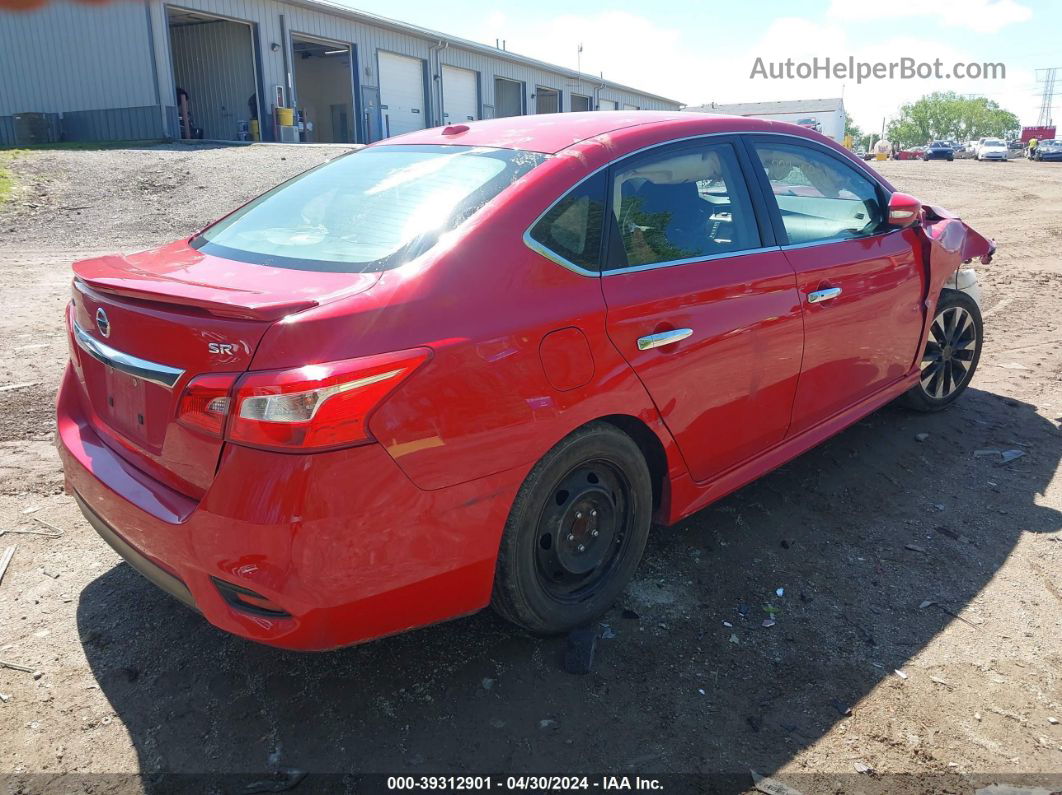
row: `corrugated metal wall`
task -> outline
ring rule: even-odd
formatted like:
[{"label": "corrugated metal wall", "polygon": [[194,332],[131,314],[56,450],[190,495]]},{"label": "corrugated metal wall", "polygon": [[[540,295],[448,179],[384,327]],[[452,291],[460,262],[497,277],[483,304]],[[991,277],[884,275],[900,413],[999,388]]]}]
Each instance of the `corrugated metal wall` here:
[{"label": "corrugated metal wall", "polygon": [[203,130],[203,137],[230,140],[237,139],[238,121],[250,121],[249,98],[256,93],[254,56],[251,25],[224,20],[212,20],[199,23],[170,26],[170,37],[174,66],[174,82],[188,93],[192,123]]},{"label": "corrugated metal wall", "polygon": [[[675,104],[641,94],[574,78],[571,73],[549,71],[526,64],[451,45],[432,54],[432,40],[305,7],[286,4],[275,0],[182,0],[181,7],[257,22],[267,95],[272,96],[271,86],[284,85],[286,92],[290,87],[281,52],[272,52],[270,46],[274,42],[286,47],[280,21],[283,14],[288,33],[299,33],[358,45],[358,81],[363,88],[379,87],[375,52],[382,50],[428,60],[433,76],[443,63],[480,72],[484,117],[491,117],[494,103],[494,75],[520,81],[525,84],[525,107],[534,108],[532,97],[537,85],[562,91],[562,111],[570,111],[570,96],[573,92],[594,98],[598,96],[649,110],[676,110]],[[441,97],[436,87],[431,98],[431,124],[441,124]],[[166,73],[170,66],[160,60],[160,71]]]},{"label": "corrugated metal wall", "polygon": [[[121,128],[130,132],[144,129],[142,108],[153,105],[158,109],[159,128],[171,136],[177,136],[172,109],[176,102],[170,35],[163,0],[149,0],[79,6],[63,0],[57,0],[41,10],[26,14],[0,12],[0,117],[24,111],[130,110]],[[633,105],[643,109],[677,110],[675,103],[580,79],[561,69],[555,71],[452,45],[433,53],[434,40],[321,10],[272,0],[180,0],[179,7],[254,23],[267,114],[276,84],[289,90],[292,82],[284,67],[284,49],[290,57],[290,33],[300,33],[357,45],[359,97],[371,96],[379,85],[376,63],[378,49],[428,60],[433,76],[446,64],[479,71],[484,118],[492,115],[495,75],[524,82],[526,107],[534,108],[531,96],[539,85],[562,92],[562,110],[569,111],[571,93]],[[430,123],[441,124],[442,81],[432,81]],[[243,118],[245,98],[234,118]]]},{"label": "corrugated metal wall", "polygon": [[[109,109],[113,111],[106,123],[107,135],[120,138],[159,137],[163,134],[163,120],[152,63],[147,8],[139,1],[91,5],[59,1],[30,12],[0,11],[0,118],[23,112],[66,113]],[[154,115],[145,117],[144,107],[155,107]]]}]

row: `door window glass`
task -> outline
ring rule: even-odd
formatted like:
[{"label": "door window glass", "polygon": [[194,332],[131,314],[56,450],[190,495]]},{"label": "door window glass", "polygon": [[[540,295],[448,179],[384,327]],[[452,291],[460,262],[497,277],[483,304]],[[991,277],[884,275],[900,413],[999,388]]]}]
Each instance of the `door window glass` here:
[{"label": "door window glass", "polygon": [[715,144],[665,153],[640,159],[614,175],[612,201],[626,266],[640,266],[701,258],[759,247],[760,239],[747,189],[732,147],[727,144]]},{"label": "door window glass", "polygon": [[777,144],[755,143],[755,149],[768,177],[790,244],[799,244],[825,240],[855,238],[875,234],[883,229],[884,215],[878,189],[872,181],[835,158],[806,147]]}]

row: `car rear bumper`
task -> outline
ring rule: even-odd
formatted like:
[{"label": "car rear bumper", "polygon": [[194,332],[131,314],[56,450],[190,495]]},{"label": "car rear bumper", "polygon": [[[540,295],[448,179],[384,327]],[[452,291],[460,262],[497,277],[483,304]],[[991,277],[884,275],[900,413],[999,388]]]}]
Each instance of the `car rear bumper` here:
[{"label": "car rear bumper", "polygon": [[217,627],[255,641],[290,649],[321,650],[348,645],[474,612],[489,602],[499,541],[510,506],[526,472],[513,470],[445,489],[426,491],[416,488],[381,446],[374,444],[314,455],[281,454],[227,445],[211,486],[201,501],[190,500],[135,468],[104,444],[82,413],[75,377],[69,366],[59,393],[57,443],[68,487],[91,525],[115,551],[147,579],[196,610]]}]

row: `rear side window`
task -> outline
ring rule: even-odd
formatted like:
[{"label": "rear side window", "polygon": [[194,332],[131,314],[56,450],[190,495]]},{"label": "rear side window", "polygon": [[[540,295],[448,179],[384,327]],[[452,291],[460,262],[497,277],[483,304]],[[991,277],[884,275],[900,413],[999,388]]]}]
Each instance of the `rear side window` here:
[{"label": "rear side window", "polygon": [[778,144],[755,143],[754,147],[769,180],[790,244],[798,244],[866,236],[882,231],[884,216],[879,191],[871,180],[835,158],[807,147]]},{"label": "rear side window", "polygon": [[579,184],[552,206],[530,231],[531,238],[550,252],[573,264],[589,270],[599,270],[605,205],[605,172],[600,172]]},{"label": "rear side window", "polygon": [[729,144],[713,144],[682,148],[645,157],[615,172],[611,188],[614,213],[621,244],[622,257],[627,267],[663,264],[758,248],[760,238],[747,188],[733,149]]},{"label": "rear side window", "polygon": [[205,230],[191,244],[202,252],[240,261],[303,270],[343,272],[379,271],[399,266],[430,249],[442,234],[452,229],[545,159],[544,155],[524,151],[454,146],[378,146],[331,161],[275,188]]}]

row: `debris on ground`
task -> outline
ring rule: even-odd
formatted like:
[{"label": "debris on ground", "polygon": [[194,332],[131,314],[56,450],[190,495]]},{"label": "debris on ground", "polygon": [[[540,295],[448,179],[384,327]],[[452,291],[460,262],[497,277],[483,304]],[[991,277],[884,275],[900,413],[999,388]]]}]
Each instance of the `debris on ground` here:
[{"label": "debris on ground", "polygon": [[928,554],[925,548],[913,543],[905,544],[905,549],[924,554]]},{"label": "debris on ground", "polygon": [[281,792],[293,789],[306,777],[308,772],[294,768],[281,768],[270,774],[269,778],[254,782],[245,786],[243,793],[262,793]]},{"label": "debris on ground", "polygon": [[490,691],[493,687],[496,680],[492,678],[483,678],[481,684],[484,690]]},{"label": "debris on ground", "polygon": [[9,661],[0,659],[0,668],[5,668],[17,671],[33,674],[36,672],[33,668]]},{"label": "debris on ground", "polygon": [[835,699],[831,701],[831,704],[836,711],[842,716],[846,717],[852,715],[852,708]]},{"label": "debris on ground", "polygon": [[894,669],[894,673],[902,680],[908,680],[908,675],[904,672],[898,669]]},{"label": "debris on ground", "polygon": [[769,628],[776,625],[776,621],[770,618],[763,620],[761,626],[765,628]]},{"label": "debris on ground", "polygon": [[1001,453],[1001,458],[1003,463],[1008,463],[1025,455],[1024,451],[1011,449],[1013,450],[1006,450]]},{"label": "debris on ground", "polygon": [[564,669],[569,673],[582,675],[590,673],[593,663],[598,635],[594,627],[582,627],[571,631],[568,635],[564,661]]},{"label": "debris on ground", "polygon": [[919,609],[924,609],[931,606],[936,603],[931,600],[925,600],[919,604]]},{"label": "debris on ground", "polygon": [[558,724],[556,720],[552,719],[541,719],[538,725],[540,730],[549,730],[557,728]]},{"label": "debris on ground", "polygon": [[915,435],[916,441],[921,442],[925,442],[929,438],[930,434],[923,432]]},{"label": "debris on ground", "polygon": [[0,584],[2,584],[3,579],[9,565],[17,548],[17,544],[12,546],[7,547],[1,555],[0,553]]},{"label": "debris on ground", "polygon": [[799,791],[773,778],[762,776],[753,770],[749,770],[751,775],[755,789],[765,795],[804,795]]},{"label": "debris on ground", "polygon": [[861,762],[856,762],[854,765],[856,772],[862,774],[870,774],[874,772],[873,768],[865,763]]},{"label": "debris on ground", "polygon": [[0,385],[0,392],[12,391],[31,387],[39,385],[41,383],[39,382],[28,382]]}]

